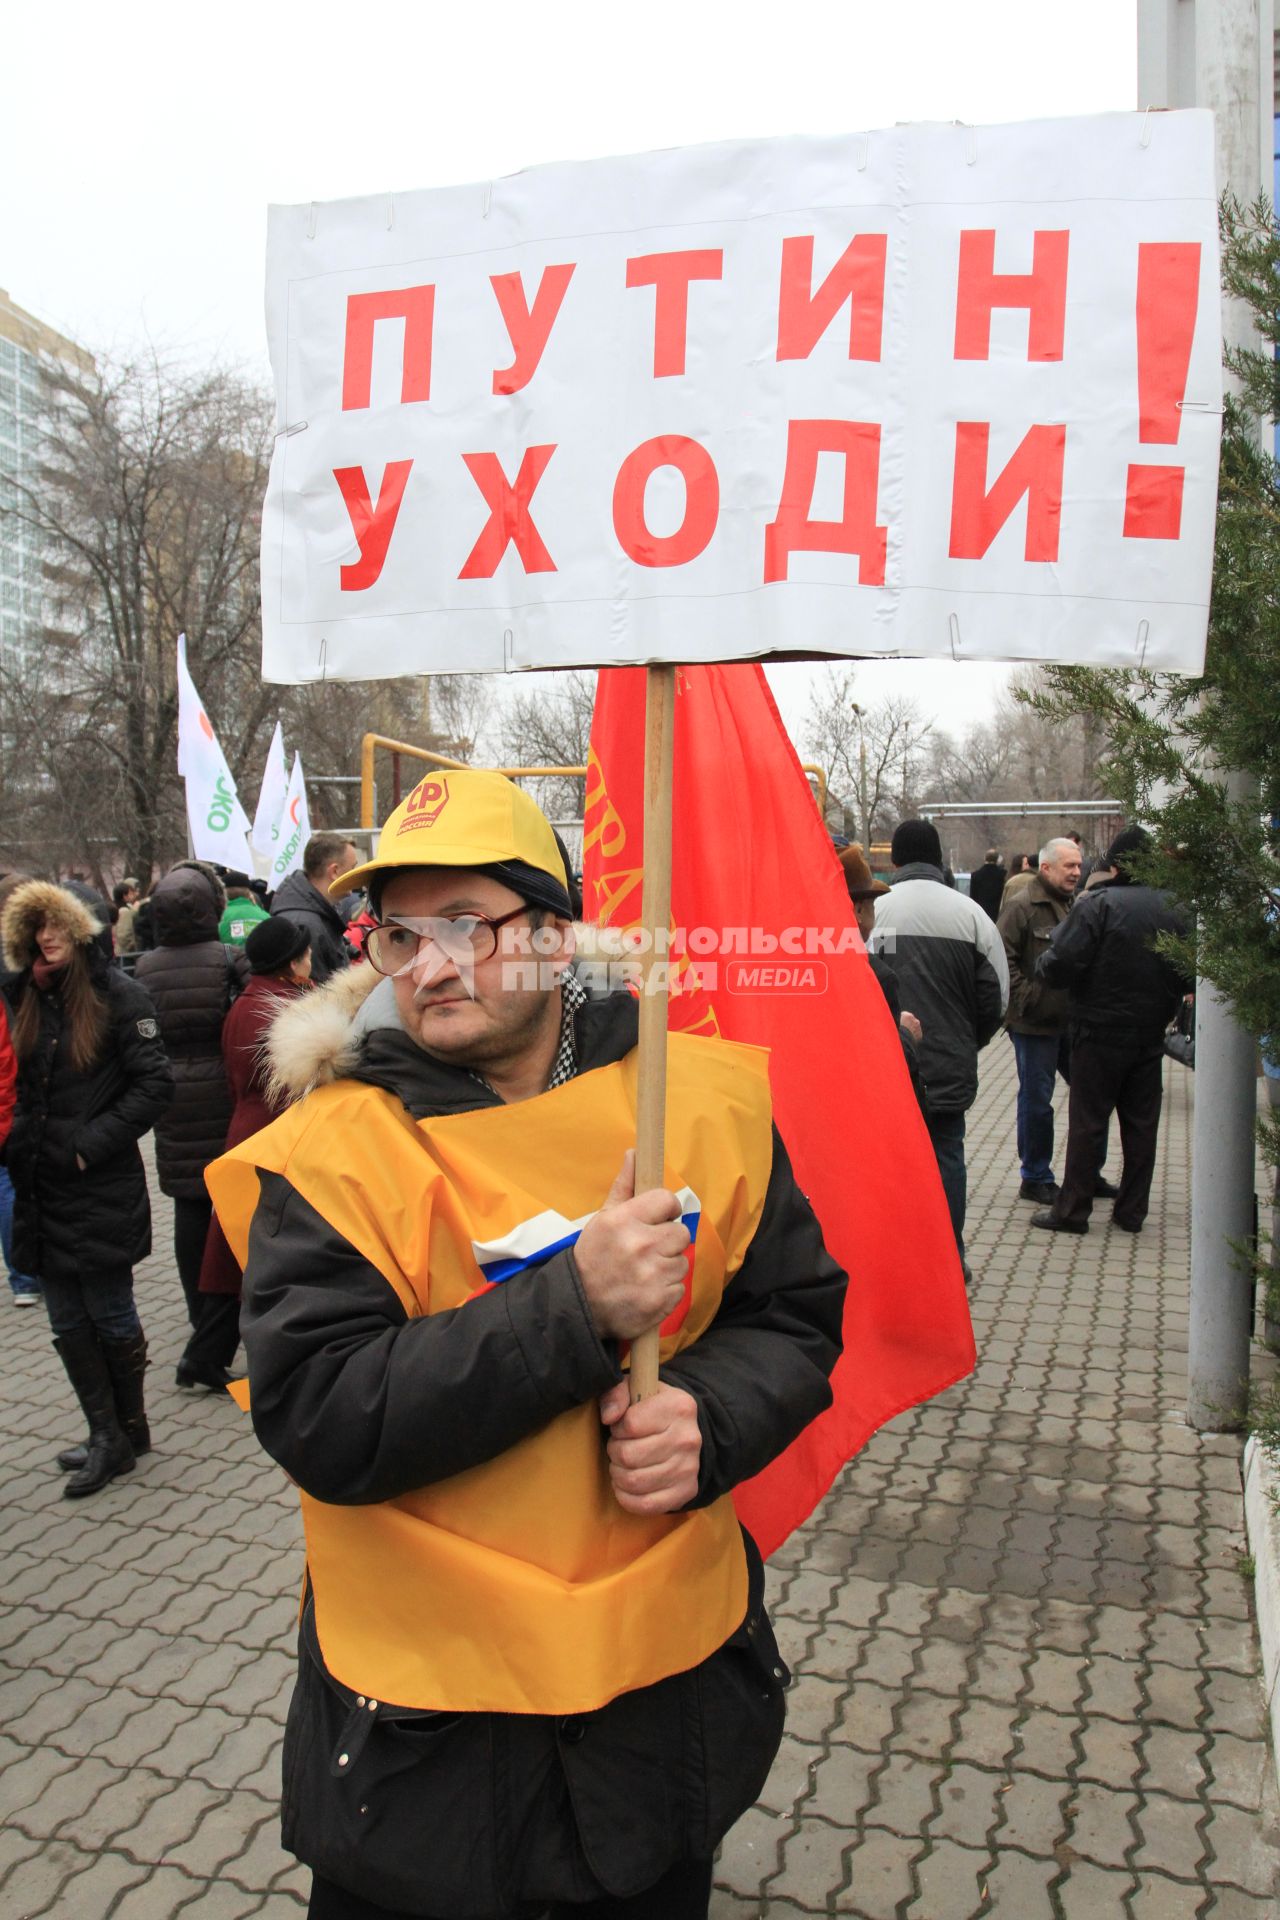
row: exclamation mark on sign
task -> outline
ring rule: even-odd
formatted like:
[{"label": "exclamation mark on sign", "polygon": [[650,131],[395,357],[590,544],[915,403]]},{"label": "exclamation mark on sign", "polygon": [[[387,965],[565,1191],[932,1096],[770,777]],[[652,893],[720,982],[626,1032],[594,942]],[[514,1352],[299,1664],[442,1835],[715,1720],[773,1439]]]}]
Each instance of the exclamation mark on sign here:
[{"label": "exclamation mark on sign", "polygon": [[[1198,304],[1201,247],[1199,243],[1152,243],[1139,245],[1136,310],[1139,417],[1139,439],[1142,444],[1177,445]],[[1178,540],[1180,532],[1184,470],[1181,466],[1132,464],[1128,467],[1124,538]]]}]

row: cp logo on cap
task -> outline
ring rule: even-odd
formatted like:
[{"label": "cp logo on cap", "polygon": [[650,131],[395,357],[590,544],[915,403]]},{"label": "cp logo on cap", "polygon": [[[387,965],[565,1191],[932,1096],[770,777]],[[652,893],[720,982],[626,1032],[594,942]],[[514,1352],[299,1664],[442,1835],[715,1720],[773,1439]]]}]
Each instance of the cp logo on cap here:
[{"label": "cp logo on cap", "polygon": [[429,776],[416,787],[406,803],[405,817],[397,832],[401,833],[432,825],[448,802],[449,794],[447,778],[443,776]]}]

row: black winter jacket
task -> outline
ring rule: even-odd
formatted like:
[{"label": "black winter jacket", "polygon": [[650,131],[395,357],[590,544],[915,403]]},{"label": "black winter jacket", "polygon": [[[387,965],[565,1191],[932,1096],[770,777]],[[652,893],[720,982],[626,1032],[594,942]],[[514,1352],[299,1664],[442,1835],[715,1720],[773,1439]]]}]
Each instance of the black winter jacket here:
[{"label": "black winter jacket", "polygon": [[897,979],[902,1007],[921,1021],[920,1067],[931,1112],[963,1111],[972,1105],[977,1093],[977,1055],[999,1028],[1007,1006],[1009,981],[1003,945],[990,918],[973,901],[946,885],[942,870],[929,863],[911,863],[893,874],[890,893],[877,899],[875,926],[869,946],[891,966]]},{"label": "black winter jacket", "polygon": [[[710,1661],[571,1721],[525,1715],[412,1713],[382,1703],[371,1718],[324,1669],[308,1608],[284,1757],[284,1843],[318,1872],[388,1907],[415,1914],[500,1915],[534,1904],[637,1893],[680,1858],[706,1857],[761,1789],[782,1731],[784,1670],[763,1608],[760,1561],[750,1546],[751,1602],[741,1628]],[[614,1346],[596,1336],[570,1250],[455,1310],[410,1320],[386,1280],[278,1175],[264,1175],[246,1266],[242,1329],[249,1360],[254,1425],[265,1447],[306,1490],[325,1501],[356,1504],[389,1498],[492,1458],[563,1410],[591,1401],[621,1378]],[[697,1400],[703,1441],[697,1505],[708,1503],[771,1460],[831,1399],[828,1376],[839,1350],[845,1276],[828,1254],[775,1133],[773,1169],[758,1230],[710,1328],[663,1373]],[[463,1071],[432,1060],[397,1028],[369,1034],[353,1077],[394,1091],[416,1118],[497,1104],[497,1097]],[[635,1045],[636,1003],[621,996],[588,1004],[577,1017],[580,1072],[623,1058]],[[339,1767],[356,1727],[360,1757]]]},{"label": "black winter jacket", "polygon": [[151,994],[175,1077],[175,1098],[156,1128],[156,1169],[162,1192],[179,1199],[205,1198],[203,1170],[224,1148],[233,1105],[221,1051],[221,1031],[228,1010],[249,977],[249,966],[242,950],[217,939],[221,906],[213,878],[197,865],[178,866],[161,880],[151,899],[155,947],[137,957],[135,976]]},{"label": "black winter jacket", "polygon": [[1007,877],[1007,871],[1001,863],[988,862],[973,870],[970,879],[970,898],[994,921],[999,917],[1002,897]]},{"label": "black winter jacket", "polygon": [[1037,965],[1037,978],[1068,990],[1068,1020],[1072,1039],[1101,1038],[1125,1048],[1157,1049],[1182,997],[1192,990],[1193,980],[1155,948],[1161,931],[1186,936],[1189,922],[1164,891],[1132,883],[1122,876],[1084,892],[1052,937]]},{"label": "black winter jacket", "polygon": [[345,921],[337,906],[299,870],[286,878],[271,897],[271,915],[282,915],[311,935],[312,979],[317,986],[349,964],[352,956],[345,939]]},{"label": "black winter jacket", "polygon": [[37,995],[42,1020],[36,1048],[19,1066],[17,1103],[6,1158],[15,1190],[13,1262],[16,1270],[49,1279],[77,1279],[90,1285],[96,1275],[134,1265],[148,1256],[151,1245],[149,1197],[138,1140],[157,1120],[172,1097],[173,1083],[151,1000],[144,990],[95,950],[90,961],[94,982],[107,999],[109,1022],[105,1046],[99,1062],[86,1072],[75,1070],[63,1042],[63,1005],[57,990],[39,992],[28,971],[9,978],[3,990],[12,1013],[27,992]]}]

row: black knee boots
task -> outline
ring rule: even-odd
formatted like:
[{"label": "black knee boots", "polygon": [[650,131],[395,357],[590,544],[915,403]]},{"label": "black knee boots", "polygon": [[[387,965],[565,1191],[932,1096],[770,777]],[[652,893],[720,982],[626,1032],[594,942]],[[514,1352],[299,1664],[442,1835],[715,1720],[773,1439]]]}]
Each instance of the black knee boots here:
[{"label": "black knee boots", "polygon": [[141,1333],[126,1340],[103,1340],[90,1325],[56,1337],[54,1343],[89,1424],[88,1445],[59,1454],[59,1465],[72,1472],[63,1492],[70,1499],[94,1493],[110,1480],[134,1468],[137,1453],[148,1451],[150,1440],[144,1409],[143,1376],[146,1363],[146,1342]]},{"label": "black knee boots", "polygon": [[[131,1445],[136,1458],[151,1450],[151,1438],[145,1411],[143,1380],[147,1359],[146,1337],[141,1332],[125,1340],[113,1340],[98,1336],[110,1379],[117,1418]],[[73,1472],[87,1464],[88,1448],[82,1444],[65,1449],[57,1455],[57,1464],[62,1471]]]}]

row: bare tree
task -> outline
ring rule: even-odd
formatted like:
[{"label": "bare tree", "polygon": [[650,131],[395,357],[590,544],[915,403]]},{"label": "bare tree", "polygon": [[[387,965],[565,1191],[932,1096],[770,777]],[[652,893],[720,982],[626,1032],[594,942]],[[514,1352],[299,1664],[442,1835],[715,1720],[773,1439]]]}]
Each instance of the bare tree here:
[{"label": "bare tree", "polygon": [[[589,748],[596,682],[595,672],[580,670],[537,675],[518,691],[510,691],[495,723],[497,750],[503,765],[585,765]],[[584,809],[585,779],[580,777],[545,780],[536,784],[537,797],[552,817],[579,819]]]},{"label": "bare tree", "polygon": [[7,860],[49,871],[76,864],[104,885],[121,866],[146,881],[186,850],[185,808],[177,767],[176,639],[186,632],[191,673],[224,747],[248,814],[252,814],[271,729],[282,718],[289,750],[301,751],[317,827],[356,823],[356,790],[333,782],[359,775],[361,736],[373,730],[464,759],[472,757],[494,701],[491,678],[459,675],[279,688],[260,679],[259,524],[271,442],[270,396],[231,370],[190,370],[154,352],[128,361],[48,360],[43,364],[43,451],[34,479],[17,483],[14,510],[33,531],[44,554],[45,627],[41,645],[0,673],[0,781]]},{"label": "bare tree", "polygon": [[1039,668],[1019,672],[996,701],[991,720],[975,724],[957,737],[941,731],[934,736],[923,802],[968,802],[979,808],[985,801],[1063,801],[1061,814],[1019,816],[984,812],[948,823],[943,839],[962,868],[977,865],[989,845],[1004,851],[1033,852],[1050,837],[1082,826],[1072,813],[1069,802],[1103,797],[1100,771],[1107,747],[1095,716],[1048,716],[1026,702],[1041,692],[1046,683]]},{"label": "bare tree", "polygon": [[492,746],[490,737],[498,706],[497,679],[492,674],[433,674],[426,683],[430,732],[437,745],[435,750],[465,761],[482,758]]},{"label": "bare tree", "polygon": [[101,884],[103,862],[118,852],[144,883],[158,865],[183,850],[182,805],[176,770],[176,637],[185,630],[193,673],[211,712],[217,712],[234,774],[241,771],[274,695],[257,680],[258,526],[270,433],[270,405],[261,390],[228,370],[189,372],[154,355],[126,363],[45,361],[43,372],[46,404],[42,455],[35,478],[18,482],[15,512],[34,531],[45,556],[46,631],[39,658],[5,671],[3,701],[8,742],[20,742],[19,795],[6,831],[43,866],[86,862]]},{"label": "bare tree", "polygon": [[925,756],[933,729],[914,700],[894,695],[869,705],[856,701],[856,670],[851,667],[828,667],[814,678],[803,734],[806,756],[826,767],[829,784],[828,822],[861,839],[866,846],[889,835],[897,821],[911,814],[926,769]]}]

